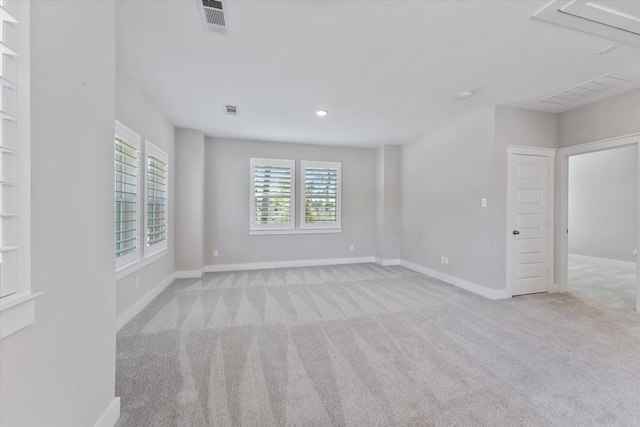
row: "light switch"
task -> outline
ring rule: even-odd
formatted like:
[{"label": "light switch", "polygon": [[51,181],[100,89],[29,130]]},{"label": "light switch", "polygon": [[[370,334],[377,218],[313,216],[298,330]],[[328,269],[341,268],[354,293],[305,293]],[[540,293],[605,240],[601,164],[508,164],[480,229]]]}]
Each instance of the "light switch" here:
[{"label": "light switch", "polygon": [[487,200],[486,198],[482,198],[481,201],[481,207],[486,208],[487,206]]}]

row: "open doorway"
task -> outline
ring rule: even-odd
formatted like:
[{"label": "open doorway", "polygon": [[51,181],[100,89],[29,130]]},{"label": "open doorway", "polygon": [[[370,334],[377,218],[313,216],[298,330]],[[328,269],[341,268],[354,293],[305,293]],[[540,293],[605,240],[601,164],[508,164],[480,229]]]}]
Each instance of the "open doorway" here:
[{"label": "open doorway", "polygon": [[593,304],[603,304],[620,309],[636,309],[637,269],[636,261],[638,240],[638,161],[637,144],[605,150],[575,155],[568,158],[568,291],[580,298]]}]

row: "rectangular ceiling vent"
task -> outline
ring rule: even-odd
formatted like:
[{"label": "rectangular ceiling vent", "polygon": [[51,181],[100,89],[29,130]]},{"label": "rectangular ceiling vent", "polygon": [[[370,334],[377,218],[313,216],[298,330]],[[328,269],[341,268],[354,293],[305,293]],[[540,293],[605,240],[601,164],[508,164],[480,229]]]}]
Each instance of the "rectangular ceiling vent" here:
[{"label": "rectangular ceiling vent", "polygon": [[238,107],[233,105],[224,105],[225,111],[226,114],[231,115],[237,115],[238,113]]},{"label": "rectangular ceiling vent", "polygon": [[594,79],[553,95],[540,100],[542,102],[564,105],[614,88],[625,84],[631,82],[631,80],[618,76],[608,74],[595,79]]},{"label": "rectangular ceiling vent", "polygon": [[228,35],[228,19],[227,12],[224,10],[222,1],[208,0],[197,0],[199,5],[201,17],[206,31],[209,32],[221,35]]}]

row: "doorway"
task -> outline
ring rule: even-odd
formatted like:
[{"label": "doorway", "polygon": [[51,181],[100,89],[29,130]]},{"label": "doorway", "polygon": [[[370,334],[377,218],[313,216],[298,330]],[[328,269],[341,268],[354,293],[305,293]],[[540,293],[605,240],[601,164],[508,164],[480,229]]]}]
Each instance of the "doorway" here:
[{"label": "doorway", "polygon": [[595,304],[604,304],[618,308],[635,308],[636,297],[637,207],[637,145],[631,145],[596,152],[581,154],[569,157],[568,253],[568,289],[570,293]]},{"label": "doorway", "polygon": [[[638,274],[637,256],[634,252],[640,240],[640,177],[638,173],[640,162],[638,150],[639,134],[559,149],[557,158],[558,184],[558,201],[556,244],[556,274],[557,290],[561,292],[571,292],[580,298],[608,300],[610,304],[640,311],[640,278]],[[585,169],[594,166],[604,167],[611,163],[616,170],[608,173],[602,170]],[[575,181],[581,177],[587,182]],[[623,167],[632,171],[622,172]],[[619,180],[626,176],[624,184]],[[570,203],[573,207],[570,213]]]}]

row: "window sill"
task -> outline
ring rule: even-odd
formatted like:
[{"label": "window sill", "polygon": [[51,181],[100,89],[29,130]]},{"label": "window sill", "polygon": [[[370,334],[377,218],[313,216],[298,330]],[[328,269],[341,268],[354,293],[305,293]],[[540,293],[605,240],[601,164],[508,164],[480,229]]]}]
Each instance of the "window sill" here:
[{"label": "window sill", "polygon": [[275,229],[253,230],[249,230],[249,235],[284,235],[307,234],[335,234],[343,232],[341,228],[320,228],[314,229],[311,228],[307,229]]},{"label": "window sill", "polygon": [[22,329],[35,322],[35,298],[43,294],[42,291],[37,293],[31,293],[24,295],[16,295],[4,297],[0,305],[0,340]]},{"label": "window sill", "polygon": [[168,254],[168,248],[165,248],[159,251],[140,260],[135,261],[132,263],[127,264],[116,269],[116,281],[121,279],[147,266],[163,257]]}]

